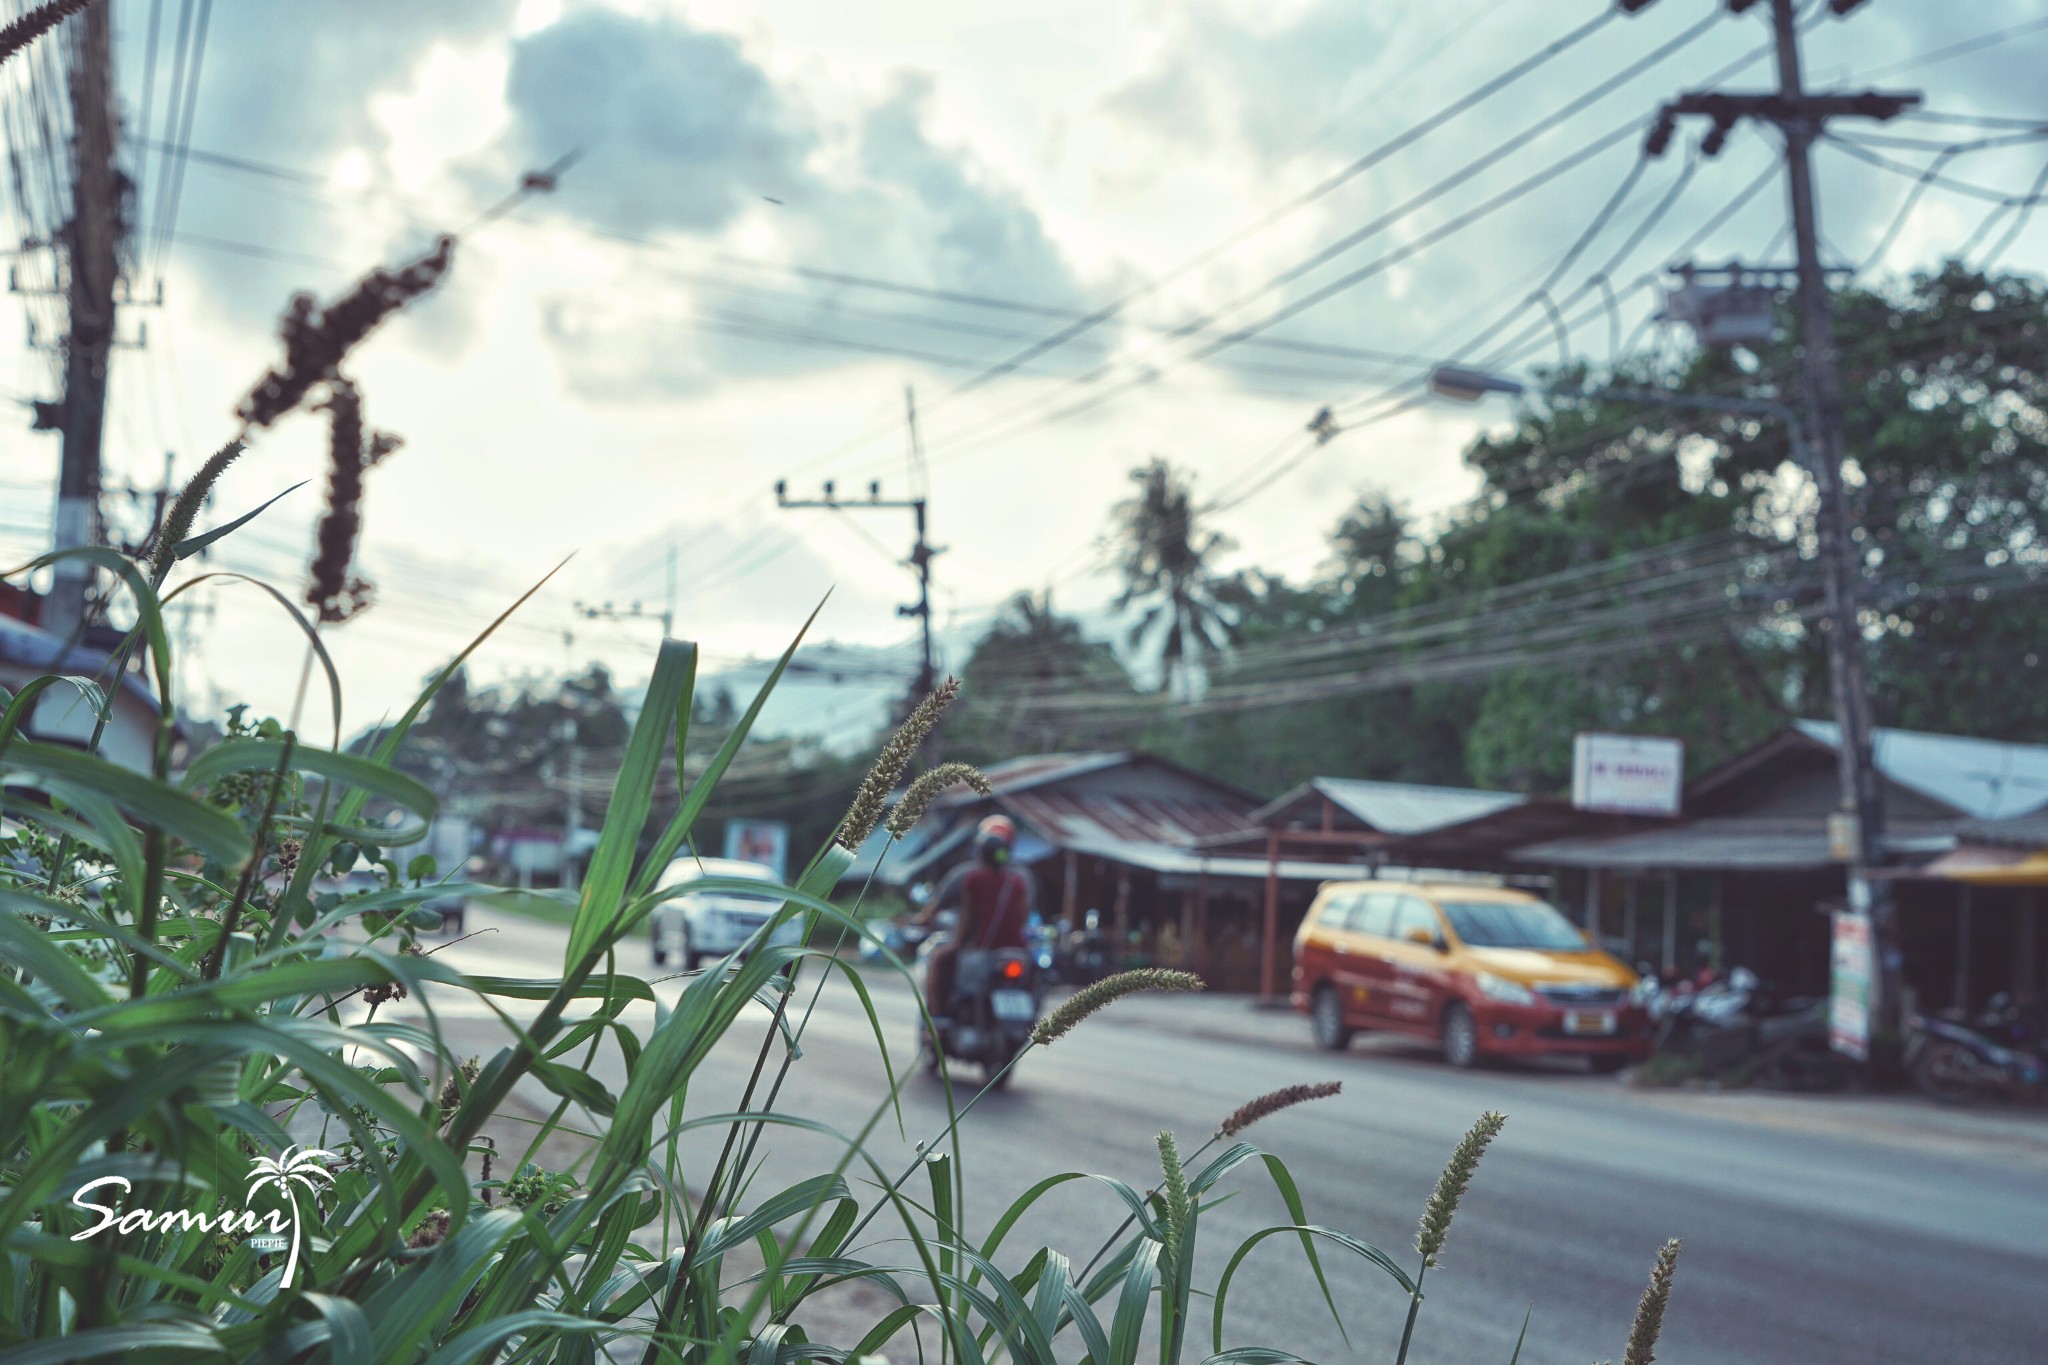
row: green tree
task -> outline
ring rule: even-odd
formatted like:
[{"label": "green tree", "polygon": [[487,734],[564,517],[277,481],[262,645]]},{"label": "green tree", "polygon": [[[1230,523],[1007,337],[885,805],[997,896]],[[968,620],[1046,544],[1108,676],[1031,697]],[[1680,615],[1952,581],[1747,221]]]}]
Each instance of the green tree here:
[{"label": "green tree", "polygon": [[1139,603],[1143,610],[1128,634],[1133,649],[1155,649],[1162,668],[1161,686],[1186,702],[1197,693],[1203,660],[1226,649],[1234,634],[1235,618],[1217,592],[1223,580],[1214,562],[1233,546],[1229,538],[1200,524],[1201,511],[1193,505],[1192,479],[1175,471],[1164,459],[1155,458],[1129,475],[1139,491],[1114,509],[1118,567],[1124,585],[1114,605],[1119,612]]},{"label": "green tree", "polygon": [[1121,733],[1115,721],[1083,712],[1054,711],[1033,703],[1063,693],[1136,695],[1129,676],[1109,643],[1087,639],[1078,621],[1055,612],[1049,591],[1040,596],[1020,592],[1008,601],[978,643],[961,672],[962,691],[944,723],[943,742],[946,756],[985,765],[1025,753],[1072,751],[1116,742]]}]

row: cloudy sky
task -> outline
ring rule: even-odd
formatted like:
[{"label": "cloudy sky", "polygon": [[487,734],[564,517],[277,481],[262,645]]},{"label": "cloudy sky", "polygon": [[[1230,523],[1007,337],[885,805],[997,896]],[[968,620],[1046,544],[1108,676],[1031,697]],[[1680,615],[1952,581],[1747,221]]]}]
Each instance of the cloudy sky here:
[{"label": "cloudy sky", "polygon": [[[349,728],[403,707],[423,675],[521,591],[573,556],[479,663],[486,681],[603,660],[628,680],[644,671],[659,625],[588,620],[578,603],[661,608],[674,551],[677,629],[720,664],[775,651],[830,589],[818,638],[885,648],[908,669],[908,515],[778,510],[772,488],[910,491],[904,389],[915,386],[928,467],[940,619],[952,656],[1006,594],[1051,586],[1060,605],[1086,611],[1112,595],[1097,545],[1132,466],[1157,453],[1193,470],[1245,563],[1307,574],[1348,502],[1374,488],[1427,515],[1471,491],[1458,451],[1494,412],[1426,405],[1384,416],[1430,357],[1461,356],[1521,369],[1685,340],[1649,323],[1658,273],[1674,259],[1786,258],[1774,144],[1745,127],[1709,160],[1686,129],[1662,159],[1639,165],[1640,129],[1661,100],[1719,74],[1729,88],[1766,84],[1761,10],[1736,19],[1708,0],[1669,0],[1598,23],[1557,57],[1310,201],[1310,192],[1452,102],[1608,12],[1603,0],[1474,0],[1368,5],[1342,0],[977,0],[776,0],[498,0],[161,3],[143,1],[113,0],[135,210],[135,293],[165,299],[122,315],[149,343],[118,354],[108,428],[109,483],[155,486],[168,450],[185,473],[234,431],[232,408],[276,356],[275,319],[296,289],[331,299],[371,265],[409,259],[501,198],[525,172],[581,152],[558,189],[464,236],[445,288],[377,334],[352,361],[370,422],[407,443],[369,476],[363,561],[379,605],[326,637],[345,674]],[[1891,143],[1819,153],[1829,255],[1877,273],[1926,265],[1970,243],[2009,266],[2048,267],[2048,232],[1994,200],[2034,185],[2048,145],[2018,139],[1951,158],[1938,185],[1900,215],[1913,179],[1943,144],[1990,135],[1966,123],[1916,119],[1840,131]],[[2047,119],[2048,0],[1877,0],[1846,21],[1816,17],[1806,47],[1810,83],[1918,88],[1938,115]],[[325,424],[302,413],[259,435],[212,505],[222,519],[309,479],[213,561],[300,593],[321,491]],[[199,664],[211,685],[280,715],[291,707],[304,653],[275,606],[246,585],[201,592]],[[58,442],[17,428],[0,467],[0,546],[16,558],[46,537]],[[53,396],[52,358],[0,327],[0,383],[14,399]],[[32,112],[60,83],[27,66],[6,74],[7,137],[33,150]],[[871,705],[871,691],[807,692],[829,721]],[[993,375],[990,369],[1098,312],[1106,319]],[[1570,335],[1561,343],[1531,291],[1549,277]],[[1347,431],[1320,447],[1303,427],[1327,403]],[[48,336],[62,316],[27,293],[13,301]],[[26,234],[39,190],[31,158],[27,202],[10,201]],[[1607,225],[1568,261],[1566,253],[1611,202]],[[20,282],[47,278],[47,257],[26,253]],[[178,40],[186,16],[205,20],[205,46]]]}]

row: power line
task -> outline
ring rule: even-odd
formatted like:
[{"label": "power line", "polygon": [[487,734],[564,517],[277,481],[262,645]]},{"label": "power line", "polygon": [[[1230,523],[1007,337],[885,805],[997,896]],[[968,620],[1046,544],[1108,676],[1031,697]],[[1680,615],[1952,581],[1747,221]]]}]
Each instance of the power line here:
[{"label": "power line", "polygon": [[2048,31],[2048,18],[2040,18],[1997,30],[1865,73],[1861,78],[1868,80],[1940,63],[2036,32]]}]

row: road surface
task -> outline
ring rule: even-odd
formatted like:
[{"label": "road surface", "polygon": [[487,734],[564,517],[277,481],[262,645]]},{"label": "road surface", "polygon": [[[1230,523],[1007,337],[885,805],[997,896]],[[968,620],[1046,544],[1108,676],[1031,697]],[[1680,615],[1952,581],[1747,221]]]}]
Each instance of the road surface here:
[{"label": "road surface", "polygon": [[[1659,1358],[1680,1365],[1794,1365],[2034,1361],[2048,1345],[2048,1143],[2010,1146],[1931,1141],[1921,1150],[1834,1122],[1819,1131],[1711,1116],[1644,1097],[1609,1079],[1522,1071],[1453,1072],[1418,1052],[1364,1047],[1332,1057],[1270,1019],[1258,1037],[1179,1028],[1171,1002],[1131,1003],[1122,1018],[1115,1005],[1052,1047],[1027,1056],[1009,1092],[985,1098],[967,1121],[962,1151],[977,1232],[1037,1179],[1065,1169],[1114,1174],[1142,1188],[1156,1177],[1155,1134],[1172,1128],[1188,1152],[1245,1099],[1289,1083],[1342,1080],[1343,1095],[1270,1118],[1246,1136],[1288,1163],[1314,1220],[1380,1245],[1412,1270],[1415,1222],[1452,1146],[1484,1109],[1510,1116],[1457,1215],[1440,1268],[1432,1273],[1411,1359],[1419,1365],[1508,1361],[1526,1309],[1532,1313],[1523,1362],[1571,1365],[1618,1357],[1653,1255],[1669,1235],[1685,1243]],[[1226,1345],[1281,1345],[1315,1361],[1392,1361],[1407,1301],[1381,1271],[1329,1254],[1349,1343],[1333,1327],[1294,1242],[1274,1237],[1253,1254],[1229,1296]],[[849,989],[829,986],[778,1107],[852,1131],[868,1118],[888,1088],[871,1033]],[[1082,1181],[1058,1189],[1013,1235],[999,1261],[1012,1272],[1041,1244],[1085,1262],[1123,1213],[1106,1189]],[[510,917],[475,918],[496,931],[447,949],[447,961],[473,973],[556,976],[565,931]],[[1229,1251],[1256,1229],[1286,1219],[1279,1199],[1253,1165],[1229,1182],[1245,1194],[1202,1215],[1200,1284],[1212,1285]],[[761,1035],[755,1019],[720,1046],[690,1092],[691,1112],[712,1112],[736,1099]],[[762,1194],[830,1164],[831,1144],[782,1130],[769,1139]],[[902,1097],[910,1140],[939,1132],[946,1112],[937,1082],[918,1076]],[[869,975],[898,1066],[913,1020],[909,991]],[[496,1025],[475,1015],[448,1023],[473,1051],[497,1047]],[[870,1148],[893,1174],[913,1151],[885,1121]],[[643,942],[623,945],[619,969],[656,976]],[[1814,1101],[1729,1100],[1739,1110]],[[600,1073],[616,1088],[623,1076],[614,1057]],[[1207,1354],[1203,1325],[1187,1359]]]}]

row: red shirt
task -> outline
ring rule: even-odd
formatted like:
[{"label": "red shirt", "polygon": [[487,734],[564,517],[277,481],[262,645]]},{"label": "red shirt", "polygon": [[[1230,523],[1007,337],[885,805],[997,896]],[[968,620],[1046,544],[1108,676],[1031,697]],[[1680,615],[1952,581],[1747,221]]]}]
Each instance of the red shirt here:
[{"label": "red shirt", "polygon": [[977,866],[966,875],[961,884],[962,927],[959,942],[961,949],[1026,947],[1025,930],[1030,910],[1031,892],[1024,875],[1013,868]]}]

